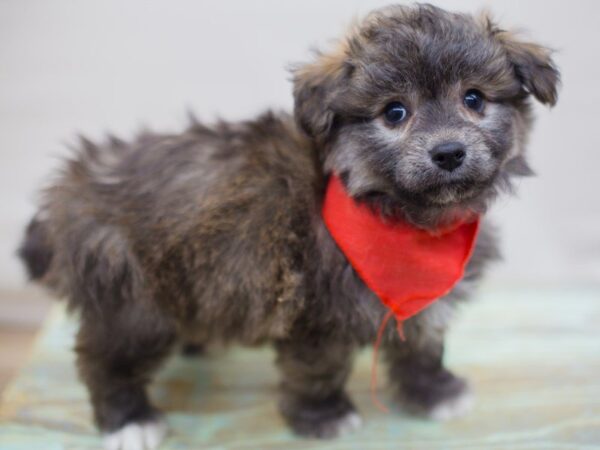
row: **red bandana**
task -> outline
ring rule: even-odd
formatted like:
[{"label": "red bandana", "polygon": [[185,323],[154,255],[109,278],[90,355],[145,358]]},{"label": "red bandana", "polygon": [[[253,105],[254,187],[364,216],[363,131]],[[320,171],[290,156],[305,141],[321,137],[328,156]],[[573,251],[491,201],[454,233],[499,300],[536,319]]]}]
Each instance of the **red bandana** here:
[{"label": "red bandana", "polygon": [[358,204],[347,194],[341,181],[337,176],[331,176],[325,197],[322,212],[325,224],[337,244],[362,280],[391,311],[399,323],[416,314],[441,297],[448,293],[463,276],[465,267],[473,251],[479,226],[479,220],[458,223],[452,227],[435,233],[420,229],[406,222],[398,220],[388,221],[382,218],[365,205]]}]

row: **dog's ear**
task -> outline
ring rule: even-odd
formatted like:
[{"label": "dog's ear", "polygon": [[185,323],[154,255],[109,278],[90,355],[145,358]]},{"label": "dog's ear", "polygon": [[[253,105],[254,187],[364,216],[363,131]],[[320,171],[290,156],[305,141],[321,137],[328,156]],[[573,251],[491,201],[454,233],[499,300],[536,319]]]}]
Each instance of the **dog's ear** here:
[{"label": "dog's ear", "polygon": [[485,25],[493,38],[499,42],[505,50],[518,78],[526,90],[542,103],[553,106],[556,102],[558,95],[557,91],[560,80],[560,73],[551,57],[552,51],[546,47],[520,39],[516,33],[503,30],[497,27],[488,15],[484,16]]},{"label": "dog's ear", "polygon": [[294,87],[293,92],[295,105],[294,112],[297,123],[304,132],[317,141],[324,141],[329,135],[334,125],[336,114],[332,107],[333,100],[345,87],[353,69],[349,59],[346,45],[341,45],[334,52],[319,54],[313,62],[299,66],[292,70]]}]

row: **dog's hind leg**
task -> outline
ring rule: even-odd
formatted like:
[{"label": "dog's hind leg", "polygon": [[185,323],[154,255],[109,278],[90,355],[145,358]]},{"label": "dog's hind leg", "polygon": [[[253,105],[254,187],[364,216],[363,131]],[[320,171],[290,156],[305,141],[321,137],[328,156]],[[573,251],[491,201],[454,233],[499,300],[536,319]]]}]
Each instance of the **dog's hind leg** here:
[{"label": "dog's hind leg", "polygon": [[110,450],[148,450],[157,448],[166,431],[159,414],[151,405],[146,394],[146,388],[153,373],[169,353],[176,341],[175,327],[169,318],[153,299],[144,282],[145,278],[134,255],[129,250],[128,242],[116,228],[91,223],[88,227],[78,226],[70,236],[70,241],[62,246],[69,249],[67,270],[70,275],[69,306],[80,313],[80,326],[76,343],[77,362],[80,376],[89,391],[95,420],[100,431],[106,435],[105,447]]},{"label": "dog's hind leg", "polygon": [[110,450],[151,450],[157,448],[166,433],[166,428],[157,410],[150,404],[146,392],[146,388],[154,371],[169,353],[174,343],[174,334],[168,324],[158,315],[147,310],[146,306],[128,305],[117,312],[105,312],[102,320],[96,320],[92,317],[83,317],[77,340],[76,349],[80,374],[89,391],[96,421],[98,427],[105,436],[105,449]]}]

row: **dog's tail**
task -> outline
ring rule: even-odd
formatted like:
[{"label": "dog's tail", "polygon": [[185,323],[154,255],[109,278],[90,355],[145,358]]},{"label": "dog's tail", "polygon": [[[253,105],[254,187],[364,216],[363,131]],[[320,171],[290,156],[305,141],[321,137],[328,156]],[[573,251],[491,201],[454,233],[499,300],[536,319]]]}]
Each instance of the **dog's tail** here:
[{"label": "dog's tail", "polygon": [[27,226],[24,239],[18,250],[18,255],[23,262],[29,276],[30,280],[43,283],[49,272],[51,267],[54,251],[49,235],[47,223],[36,215]]}]

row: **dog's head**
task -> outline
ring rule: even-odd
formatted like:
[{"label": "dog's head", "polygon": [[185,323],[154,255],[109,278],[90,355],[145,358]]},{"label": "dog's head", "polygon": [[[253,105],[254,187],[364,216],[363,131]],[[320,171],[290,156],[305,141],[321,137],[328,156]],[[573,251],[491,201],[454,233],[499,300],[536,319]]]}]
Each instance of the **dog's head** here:
[{"label": "dog's head", "polygon": [[384,210],[401,211],[414,221],[425,226],[433,226],[445,218],[468,210],[481,212],[500,186],[507,186],[511,175],[524,175],[530,172],[522,153],[530,123],[530,98],[534,97],[542,103],[552,105],[556,102],[559,74],[545,47],[519,40],[515,35],[498,28],[487,16],[477,19],[467,15],[450,13],[429,5],[419,5],[414,7],[392,6],[377,10],[356,26],[333,52],[319,54],[315,61],[294,70],[295,117],[300,126],[321,149],[326,172],[336,172],[341,176],[350,194],[358,199],[381,205]]}]

